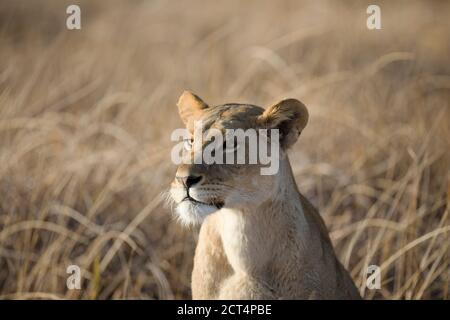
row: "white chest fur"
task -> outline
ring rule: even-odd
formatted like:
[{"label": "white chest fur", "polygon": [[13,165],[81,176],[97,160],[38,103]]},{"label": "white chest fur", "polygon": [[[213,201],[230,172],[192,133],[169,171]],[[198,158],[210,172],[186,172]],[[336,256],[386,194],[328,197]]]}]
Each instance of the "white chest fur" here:
[{"label": "white chest fur", "polygon": [[222,209],[220,213],[221,215],[221,222],[220,231],[224,250],[230,264],[235,272],[254,273],[265,269],[266,264],[271,258],[271,251],[273,243],[271,235],[266,233],[268,232],[262,228],[250,217],[251,213],[243,212],[227,209]]}]

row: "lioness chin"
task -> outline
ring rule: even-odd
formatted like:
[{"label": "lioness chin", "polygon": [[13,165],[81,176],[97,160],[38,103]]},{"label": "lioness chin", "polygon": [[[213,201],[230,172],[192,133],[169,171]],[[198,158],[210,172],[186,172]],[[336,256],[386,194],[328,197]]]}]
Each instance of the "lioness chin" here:
[{"label": "lioness chin", "polygon": [[[286,152],[296,141],[308,121],[308,111],[302,103],[294,99],[284,100],[266,109],[246,104],[228,104],[210,107],[194,94],[184,91],[178,102],[179,113],[190,134],[183,154],[184,160],[193,160],[196,149],[205,149],[212,141],[207,139],[197,144],[193,141],[195,121],[202,121],[204,131],[213,129],[222,132],[228,129],[277,129],[279,133],[278,150],[278,172],[270,175],[262,175],[260,169],[265,166],[260,162],[248,164],[193,163],[186,161],[178,167],[170,192],[172,199],[177,204],[176,213],[185,224],[202,224],[195,254],[192,278],[192,298],[197,299],[360,299],[360,295],[348,273],[337,259],[323,220],[312,205],[298,191]],[[243,146],[232,146],[231,151],[235,152],[240,147],[249,147],[247,140]]]}]

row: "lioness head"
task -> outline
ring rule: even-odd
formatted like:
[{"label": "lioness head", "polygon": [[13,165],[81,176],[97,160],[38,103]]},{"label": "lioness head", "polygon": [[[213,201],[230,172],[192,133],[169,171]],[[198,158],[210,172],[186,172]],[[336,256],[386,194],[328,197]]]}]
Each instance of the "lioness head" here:
[{"label": "lioness head", "polygon": [[[235,139],[216,139],[217,133],[222,133],[224,137],[232,130],[251,131],[259,138],[264,138],[264,143],[273,144],[276,136],[276,151],[279,156],[276,160],[281,162],[286,161],[285,151],[295,142],[307,123],[308,119],[308,113],[306,108],[300,101],[293,99],[284,100],[266,109],[257,106],[244,104],[229,104],[214,106],[209,106],[198,97],[190,92],[185,91],[181,96],[177,104],[180,116],[190,135],[185,139],[182,157],[186,160],[178,168],[171,186],[170,194],[176,205],[176,211],[181,221],[187,224],[194,224],[202,222],[205,217],[224,207],[234,209],[243,209],[255,207],[267,200],[276,197],[276,191],[282,178],[278,172],[268,175],[261,174],[261,168],[268,165],[259,159],[251,163],[250,147],[255,147],[255,142],[250,139],[239,140]],[[227,154],[234,153],[245,150],[244,163],[230,163],[226,161],[209,164],[192,160],[208,148],[211,149],[212,143],[216,144],[213,150],[215,157],[219,156],[225,158]],[[202,140],[197,142],[198,137],[195,133],[197,123],[201,123]],[[274,149],[267,147],[268,151],[273,153]],[[217,146],[217,141],[222,142]]]}]

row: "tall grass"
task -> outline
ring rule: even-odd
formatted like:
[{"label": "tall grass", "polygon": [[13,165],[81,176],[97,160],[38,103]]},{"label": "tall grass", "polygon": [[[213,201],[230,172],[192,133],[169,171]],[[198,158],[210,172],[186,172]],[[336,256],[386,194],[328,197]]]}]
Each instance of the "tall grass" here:
[{"label": "tall grass", "polygon": [[[190,277],[197,230],[182,229],[162,203],[160,193],[167,189],[176,169],[170,160],[170,132],[181,125],[174,105],[183,89],[191,89],[211,104],[246,102],[266,106],[286,96],[302,100],[310,110],[310,122],[289,156],[299,188],[318,208],[327,224],[339,258],[350,271],[364,298],[409,299],[449,299],[450,178],[449,169],[450,125],[450,30],[449,26],[450,2],[381,1],[382,30],[371,31],[366,28],[366,3],[325,1],[225,1],[221,3],[200,1],[77,1],[82,11],[82,30],[70,31],[65,28],[66,8],[72,1],[0,1],[0,298],[79,298],[94,299],[151,298],[190,298]],[[66,268],[73,263],[82,268],[82,290],[68,290]],[[368,265],[381,266],[381,290],[370,290],[365,287]]]}]

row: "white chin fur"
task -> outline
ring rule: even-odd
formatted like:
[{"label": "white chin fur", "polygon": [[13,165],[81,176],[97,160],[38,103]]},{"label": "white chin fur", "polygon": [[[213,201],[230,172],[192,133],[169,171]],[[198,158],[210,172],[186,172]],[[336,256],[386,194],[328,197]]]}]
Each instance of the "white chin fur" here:
[{"label": "white chin fur", "polygon": [[185,225],[194,225],[201,224],[206,217],[210,214],[218,210],[215,206],[212,206],[204,204],[193,203],[189,201],[183,201],[177,205],[176,211],[178,215],[179,220]]}]

